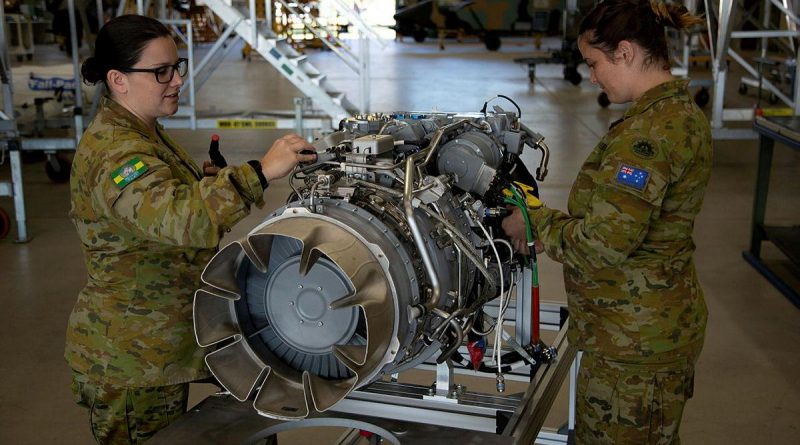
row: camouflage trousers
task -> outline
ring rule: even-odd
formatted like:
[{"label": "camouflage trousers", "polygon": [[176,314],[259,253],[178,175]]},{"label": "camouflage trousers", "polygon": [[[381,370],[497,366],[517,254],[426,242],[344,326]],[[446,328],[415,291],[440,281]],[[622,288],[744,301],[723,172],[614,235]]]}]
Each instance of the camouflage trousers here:
[{"label": "camouflage trousers", "polygon": [[136,445],[144,442],[186,412],[189,383],[158,387],[120,387],[100,384],[89,379],[82,374],[73,371],[72,391],[78,404],[88,409],[92,434],[99,445]]},{"label": "camouflage trousers", "polygon": [[576,419],[575,433],[577,445],[601,444],[632,445],[680,445],[679,429],[685,403],[693,395],[694,364],[702,346],[702,341],[698,347],[693,347],[681,354],[645,362],[627,362],[603,359],[595,354],[585,353],[581,361],[577,386]]}]

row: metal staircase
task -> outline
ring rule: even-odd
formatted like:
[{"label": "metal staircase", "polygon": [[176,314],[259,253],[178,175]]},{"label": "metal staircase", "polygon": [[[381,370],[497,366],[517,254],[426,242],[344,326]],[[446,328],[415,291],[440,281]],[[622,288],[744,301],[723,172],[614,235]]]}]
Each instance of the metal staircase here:
[{"label": "metal staircase", "polygon": [[[749,18],[740,19],[740,16],[747,15],[742,0],[705,0],[706,15],[711,36],[711,59],[715,85],[714,89],[711,125],[715,139],[752,139],[757,136],[751,128],[727,128],[724,123],[737,121],[752,122],[754,115],[754,108],[724,108],[725,86],[728,75],[728,59],[734,61],[751,76],[749,81],[742,77],[740,84],[753,83],[767,91],[787,106],[794,116],[800,115],[800,82],[792,82],[790,94],[785,94],[774,81],[763,77],[762,67],[758,65],[767,57],[768,39],[778,39],[783,41],[781,46],[787,48],[784,52],[793,63],[791,77],[796,80],[800,75],[800,66],[797,62],[797,50],[794,40],[800,38],[800,31],[796,28],[800,23],[794,0],[762,0],[761,25]],[[761,40],[760,62],[748,60],[745,56],[731,47],[731,40],[744,38],[756,38]],[[773,9],[783,16],[785,29],[775,29],[770,19]],[[758,30],[752,31],[736,30],[734,21],[744,22],[746,19],[757,26]],[[694,7],[695,0],[687,1]]]},{"label": "metal staircase", "polygon": [[227,3],[223,0],[205,0],[205,4],[239,36],[261,55],[305,95],[312,100],[312,108],[319,109],[331,118],[332,122],[336,122],[356,112],[356,108],[347,98],[345,93],[334,90],[323,73],[312,65],[306,56],[299,53],[283,38],[279,38],[273,35],[271,30],[261,30],[255,20],[254,8],[251,8],[252,13],[247,15],[239,9]]}]

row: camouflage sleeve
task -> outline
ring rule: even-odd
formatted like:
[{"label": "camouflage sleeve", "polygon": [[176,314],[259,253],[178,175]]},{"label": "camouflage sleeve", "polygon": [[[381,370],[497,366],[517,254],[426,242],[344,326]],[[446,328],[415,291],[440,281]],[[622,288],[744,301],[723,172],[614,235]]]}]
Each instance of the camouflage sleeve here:
[{"label": "camouflage sleeve", "polygon": [[621,263],[638,248],[647,233],[651,220],[657,217],[668,183],[670,164],[663,150],[654,149],[652,158],[642,157],[634,153],[632,145],[640,141],[629,138],[621,138],[609,143],[592,185],[594,190],[585,212],[579,217],[545,207],[530,211],[532,224],[548,255],[555,260],[575,268],[590,271],[614,266]]},{"label": "camouflage sleeve", "polygon": [[252,204],[262,207],[263,203],[263,191],[256,173],[250,165],[225,167],[215,176],[206,177],[199,181],[187,184],[175,177],[169,165],[156,156],[156,146],[137,140],[136,142],[121,142],[100,165],[97,175],[97,197],[109,212],[133,232],[145,238],[169,244],[201,248],[212,248],[218,245],[222,233],[247,215]]}]

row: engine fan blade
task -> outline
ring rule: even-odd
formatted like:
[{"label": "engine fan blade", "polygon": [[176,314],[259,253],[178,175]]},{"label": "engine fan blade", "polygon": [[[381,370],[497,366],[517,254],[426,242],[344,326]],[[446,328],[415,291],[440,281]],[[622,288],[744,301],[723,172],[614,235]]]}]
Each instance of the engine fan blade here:
[{"label": "engine fan blade", "polygon": [[272,246],[274,237],[270,235],[256,235],[252,236],[248,236],[246,242],[243,246],[246,254],[260,272],[265,273],[267,272],[270,258],[270,254],[272,250]]},{"label": "engine fan blade", "polygon": [[207,365],[219,382],[237,399],[241,401],[247,400],[255,389],[269,372],[270,368],[263,363],[249,347],[240,335],[235,342],[207,355],[205,359]]},{"label": "engine fan blade", "polygon": [[253,406],[258,412],[273,418],[292,420],[305,418],[309,413],[304,381],[308,379],[308,373],[304,372],[300,377],[300,381],[281,375],[273,370],[266,378],[255,398]]},{"label": "engine fan blade", "polygon": [[356,373],[366,363],[368,348],[366,345],[334,345],[332,348],[335,356],[352,371]]},{"label": "engine fan blade", "polygon": [[303,240],[303,248],[299,265],[300,272],[299,272],[301,276],[306,276],[309,271],[320,257],[323,253],[318,249],[312,246],[312,244],[307,240]]},{"label": "engine fan blade", "polygon": [[245,250],[237,240],[228,245],[215,255],[201,274],[201,280],[205,283],[219,290],[231,294],[228,298],[238,300],[242,294],[237,284],[236,275],[239,255]]},{"label": "engine fan blade", "polygon": [[[352,235],[350,236],[343,236],[337,239],[321,242],[311,245],[310,249],[306,248],[310,244],[304,244],[303,259],[300,266],[302,275],[306,274],[313,264],[320,256],[324,254],[338,265],[348,275],[350,275],[346,269],[340,264],[344,258],[353,260],[365,254],[365,253],[357,248],[363,245]],[[368,256],[369,252],[365,252]]]},{"label": "engine fan blade", "polygon": [[[308,276],[324,255],[350,282],[350,294],[329,304],[329,309],[344,309],[360,306],[365,318],[366,334],[360,345],[350,343],[331,346],[333,354],[338,364],[352,373],[339,379],[322,378],[304,371],[302,375],[297,371],[285,369],[282,363],[274,363],[257,396],[254,405],[259,412],[272,418],[293,419],[307,417],[311,405],[319,410],[326,409],[345,396],[362,380],[370,377],[384,364],[395,329],[394,308],[388,276],[380,262],[382,257],[373,253],[369,245],[356,234],[332,222],[316,217],[297,216],[273,222],[260,228],[248,236],[251,247],[262,237],[282,237],[293,238],[303,244],[298,265],[300,277]],[[317,368],[295,363],[294,366],[304,369]],[[280,356],[281,352],[276,348],[275,353]],[[275,274],[281,266],[276,265]],[[289,359],[288,355],[281,360]]]},{"label": "engine fan blade", "polygon": [[[348,276],[356,291],[351,294],[331,303],[331,309],[337,309],[358,305],[364,307],[367,305],[374,304],[380,305],[385,303],[389,297],[389,290],[382,270],[372,261],[358,264],[351,263],[347,269],[343,268],[343,270]],[[341,267],[342,261],[341,261],[336,263]]]},{"label": "engine fan blade", "polygon": [[380,304],[367,304],[362,307],[365,315],[367,332],[366,338],[367,344],[367,361],[381,360],[383,356],[378,356],[377,353],[383,353],[389,348],[393,335],[393,309],[390,302]]},{"label": "engine fan blade", "polygon": [[228,297],[214,293],[214,288],[205,288],[196,290],[193,306],[193,314],[194,330],[197,342],[201,347],[207,347],[241,333],[233,314],[232,302]]},{"label": "engine fan blade", "polygon": [[[334,351],[340,359],[344,356],[356,365],[361,366],[377,352],[382,351],[389,345],[393,334],[392,325],[392,315],[389,305],[391,305],[388,283],[378,265],[374,262],[360,264],[350,277],[352,283],[356,290],[353,294],[344,297],[332,303],[331,308],[335,309],[349,307],[356,305],[360,306],[364,312],[367,330],[367,346],[363,348],[363,356],[345,353],[341,348],[354,348],[351,346],[334,346]],[[351,368],[352,371],[358,373],[358,369]],[[358,359],[364,356],[363,360]],[[347,366],[347,361],[343,361]]]},{"label": "engine fan blade", "polygon": [[355,388],[358,378],[355,376],[347,379],[336,381],[330,381],[311,374],[308,375],[308,392],[310,392],[314,406],[317,411],[324,411],[328,409],[345,397]]},{"label": "engine fan blade", "polygon": [[355,306],[362,306],[370,302],[369,295],[364,292],[353,292],[348,295],[337,300],[336,300],[330,304],[330,309],[338,309],[347,308]]}]

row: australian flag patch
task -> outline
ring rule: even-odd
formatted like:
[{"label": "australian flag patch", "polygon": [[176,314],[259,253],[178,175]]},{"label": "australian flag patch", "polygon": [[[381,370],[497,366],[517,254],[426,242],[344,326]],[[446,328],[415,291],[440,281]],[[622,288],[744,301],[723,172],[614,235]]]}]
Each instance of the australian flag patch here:
[{"label": "australian flag patch", "polygon": [[623,164],[621,164],[617,173],[616,178],[617,182],[626,186],[631,187],[637,190],[642,191],[645,187],[649,178],[649,171]]}]

